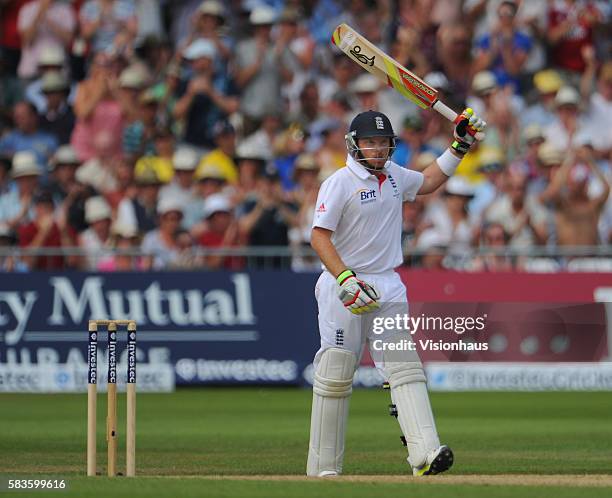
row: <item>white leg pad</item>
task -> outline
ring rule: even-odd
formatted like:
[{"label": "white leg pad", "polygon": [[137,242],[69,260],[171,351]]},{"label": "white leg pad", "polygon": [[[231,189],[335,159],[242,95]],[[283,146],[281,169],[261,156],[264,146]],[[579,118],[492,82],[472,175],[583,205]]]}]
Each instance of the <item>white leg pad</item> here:
[{"label": "white leg pad", "polygon": [[309,451],[307,466],[307,476],[315,476],[336,475],[341,473],[344,454],[344,444],[350,396],[352,392],[352,385],[356,362],[356,357],[353,352],[337,348],[329,348],[322,353],[314,375]]},{"label": "white leg pad", "polygon": [[396,407],[398,414],[398,422],[406,440],[409,454],[408,461],[412,467],[419,467],[425,463],[429,453],[439,447],[440,443],[429,399],[424,371],[420,362],[408,362],[402,363],[387,364],[385,368],[391,389],[391,398]]}]

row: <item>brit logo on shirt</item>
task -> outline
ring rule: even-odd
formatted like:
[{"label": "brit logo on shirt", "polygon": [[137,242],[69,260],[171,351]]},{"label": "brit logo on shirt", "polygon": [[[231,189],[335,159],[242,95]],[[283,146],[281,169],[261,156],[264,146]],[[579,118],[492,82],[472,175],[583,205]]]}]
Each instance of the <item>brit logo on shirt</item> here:
[{"label": "brit logo on shirt", "polygon": [[366,204],[377,201],[376,200],[376,191],[373,189],[361,189],[357,191],[357,193],[360,197],[361,205]]}]

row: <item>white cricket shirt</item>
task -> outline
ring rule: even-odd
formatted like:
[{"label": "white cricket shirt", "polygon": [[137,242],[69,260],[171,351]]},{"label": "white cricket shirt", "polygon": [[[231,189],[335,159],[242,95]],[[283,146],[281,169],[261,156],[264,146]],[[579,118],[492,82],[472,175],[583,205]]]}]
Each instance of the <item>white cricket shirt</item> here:
[{"label": "white cricket shirt", "polygon": [[391,270],[402,264],[403,260],[401,244],[402,218],[402,201],[413,201],[424,180],[422,173],[406,169],[390,161],[386,163],[379,180],[349,155],[347,159],[347,167],[340,169],[323,182],[320,188],[314,214],[313,227],[320,227],[333,231],[331,240],[344,263],[355,272],[380,273]]}]

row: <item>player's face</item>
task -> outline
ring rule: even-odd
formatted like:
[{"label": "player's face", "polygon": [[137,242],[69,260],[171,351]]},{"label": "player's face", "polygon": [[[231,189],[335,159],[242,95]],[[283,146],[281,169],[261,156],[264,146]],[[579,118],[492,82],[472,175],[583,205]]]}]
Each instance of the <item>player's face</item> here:
[{"label": "player's face", "polygon": [[357,144],[360,149],[363,156],[371,168],[376,169],[382,169],[388,159],[390,151],[390,138],[386,137],[366,137],[358,140]]}]

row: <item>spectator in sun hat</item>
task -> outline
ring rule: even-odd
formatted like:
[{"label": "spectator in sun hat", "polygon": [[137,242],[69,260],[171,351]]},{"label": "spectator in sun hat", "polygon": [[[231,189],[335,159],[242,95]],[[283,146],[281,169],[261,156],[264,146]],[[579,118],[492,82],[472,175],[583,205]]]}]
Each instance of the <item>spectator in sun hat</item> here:
[{"label": "spectator in sun hat", "polygon": [[198,154],[194,149],[187,146],[180,146],[174,153],[172,160],[174,175],[171,182],[162,187],[160,191],[160,197],[172,196],[181,200],[184,206],[188,206],[190,202],[195,200],[193,193],[194,179],[194,175],[199,159]]},{"label": "spectator in sun hat", "polygon": [[258,180],[263,173],[267,162],[267,153],[255,144],[248,144],[244,142],[238,146],[236,153],[236,161],[238,172],[238,177],[237,181],[233,186],[235,191],[233,199],[235,204],[239,204],[246,200],[255,198],[256,194]]},{"label": "spectator in sun hat", "polygon": [[496,222],[502,224],[509,237],[509,244],[513,246],[526,247],[546,243],[548,236],[547,213],[535,197],[527,195],[528,178],[526,169],[517,168],[509,169],[505,172],[506,178],[505,194],[494,201],[487,209],[484,215],[484,221],[488,223]]},{"label": "spectator in sun hat", "polygon": [[122,199],[118,206],[117,218],[125,226],[135,230],[140,234],[145,233],[156,228],[158,219],[157,216],[157,208],[159,192],[163,182],[161,181],[155,168],[148,163],[144,167],[136,172],[134,177],[136,189],[133,195]]},{"label": "spectator in sun hat", "polygon": [[16,186],[16,188],[11,188],[0,194],[0,222],[9,226],[9,228],[14,229],[21,224],[30,221],[34,215],[31,210],[32,204],[32,200],[40,185],[41,170],[36,155],[29,151],[22,151],[14,154],[11,167],[10,174],[11,178]]},{"label": "spectator in sun hat", "polygon": [[[588,130],[588,124],[584,118],[581,107],[581,100],[579,92],[573,87],[569,86],[564,86],[559,89],[554,99],[555,109],[555,120],[544,129],[545,139],[558,148],[565,150],[573,144],[576,138],[580,136],[579,132]],[[598,131],[590,130],[596,133]]]},{"label": "spectator in sun hat", "polygon": [[69,82],[62,72],[49,72],[44,75],[42,80],[41,89],[45,99],[45,111],[41,114],[39,119],[41,131],[46,132],[52,135],[57,139],[58,143],[64,144],[69,142],[75,123],[75,116],[71,104],[68,102]]},{"label": "spectator in sun hat", "polygon": [[[230,200],[225,196],[221,194],[215,194],[210,196],[205,200],[204,207],[204,216],[207,228],[198,238],[198,244],[203,247],[208,248],[231,247],[238,247],[244,245],[244,241],[238,228],[238,225],[234,217],[233,210]],[[239,269],[244,266],[244,258],[218,255],[209,255],[204,257],[203,263],[207,268],[216,269],[222,268],[227,269]]]},{"label": "spectator in sun hat", "polygon": [[528,167],[530,180],[536,178],[538,175],[538,151],[540,147],[545,141],[544,131],[538,124],[532,124],[524,127],[521,139],[524,145],[523,148],[523,154],[516,160],[522,162]]},{"label": "spectator in sun hat", "polygon": [[192,74],[189,79],[183,82],[179,91],[179,98],[173,110],[173,117],[178,120],[185,120],[185,126],[184,141],[190,145],[209,150],[214,147],[213,129],[216,122],[237,111],[238,107],[238,99],[236,90],[232,82],[216,74],[214,70],[214,63],[217,53],[214,43],[208,39],[200,38],[193,41],[182,54],[189,63],[192,70]]},{"label": "spectator in sun hat", "polygon": [[142,257],[128,253],[132,251],[137,252],[139,248],[141,240],[137,231],[134,229],[118,221],[113,223],[111,230],[112,238],[112,246],[117,252],[113,254],[102,257],[98,264],[98,271],[142,271]]},{"label": "spectator in sun hat", "polygon": [[[486,253],[475,257],[469,267],[471,271],[512,271],[515,265],[511,257],[502,254]],[[488,223],[483,226],[479,245],[483,247],[499,249],[505,247],[509,240],[509,236],[502,224],[493,222],[495,223]]]},{"label": "spectator in sun hat", "polygon": [[81,164],[72,146],[67,144],[59,146],[50,162],[50,178],[47,187],[52,193],[57,204],[61,203],[71,192],[75,190],[77,182],[76,177],[76,171]]},{"label": "spectator in sun hat", "polygon": [[92,187],[102,193],[110,193],[116,191],[118,187],[117,168],[120,159],[113,146],[116,138],[110,130],[100,130],[93,138],[94,154],[89,160],[85,161],[77,171],[77,178],[79,182]]},{"label": "spectator in sun hat", "polygon": [[47,73],[60,73],[66,78],[67,92],[67,100],[72,106],[76,92],[76,85],[71,83],[67,75],[66,64],[66,56],[64,50],[59,47],[51,45],[43,48],[38,59],[38,78],[30,83],[25,90],[25,98],[35,105],[39,114],[44,114],[47,108],[47,102],[42,87],[43,79]]},{"label": "spectator in sun hat", "polygon": [[292,181],[296,187],[289,193],[291,194],[288,198],[292,199],[298,206],[302,207],[310,204],[314,205],[317,195],[319,187],[319,183],[318,179],[320,168],[315,156],[310,153],[300,153],[296,159],[292,174]]},{"label": "spectator in sun hat", "polygon": [[245,118],[245,134],[249,134],[258,128],[263,118],[272,113],[279,114],[282,110],[281,91],[283,84],[290,81],[293,75],[292,67],[295,62],[295,58],[289,47],[289,41],[279,36],[276,40],[272,40],[272,29],[277,21],[277,14],[271,7],[264,5],[258,5],[250,12],[249,21],[253,29],[253,36],[238,43],[234,51],[235,72],[234,76],[237,86],[241,89],[240,102],[240,110]]},{"label": "spectator in sun hat", "polygon": [[197,8],[192,19],[193,23],[192,30],[187,40],[186,46],[196,39],[201,38],[207,39],[213,42],[218,53],[219,57],[215,62],[218,70],[223,70],[228,60],[231,56],[231,39],[226,35],[222,29],[225,24],[226,18],[225,8],[221,2],[217,0],[204,0]]},{"label": "spectator in sun hat", "polygon": [[468,204],[473,199],[475,191],[474,186],[462,176],[454,175],[446,184],[443,196],[427,205],[423,220],[424,224],[432,226],[439,233],[448,239],[450,249],[455,253],[465,252],[472,245],[473,231],[472,223],[468,216]]},{"label": "spectator in sun hat", "polygon": [[563,80],[557,71],[553,69],[545,69],[536,73],[533,78],[533,82],[536,94],[535,102],[526,108],[520,116],[521,121],[524,125],[535,124],[545,127],[551,124],[555,121],[555,97],[558,91],[563,85]]},{"label": "spectator in sun hat", "polygon": [[379,107],[378,92],[382,86],[382,84],[374,75],[367,73],[362,73],[350,85],[349,89],[356,97],[357,110],[362,110],[375,109]]},{"label": "spectator in sun hat", "polygon": [[[289,228],[297,226],[297,217],[298,207],[295,203],[287,201],[284,196],[280,177],[274,168],[266,168],[257,181],[256,197],[245,201],[242,205],[238,206],[239,226],[241,233],[248,237],[249,244],[253,246],[287,246],[289,242]],[[261,257],[253,259],[256,266],[267,264],[274,268],[278,268],[282,266],[281,258],[274,257],[265,262]]]},{"label": "spectator in sun hat", "polygon": [[612,148],[612,60],[609,60],[602,64],[597,73],[595,91],[587,97],[588,106],[586,120],[589,124],[590,129],[599,131],[599,133],[593,133],[592,138],[593,146],[598,153],[604,153]]},{"label": "spectator in sun hat", "polygon": [[139,157],[145,155],[151,155],[155,154],[155,139],[157,128],[157,122],[158,100],[150,89],[141,92],[138,98],[135,113],[136,120],[126,126],[123,131],[122,144],[123,153],[134,160]]},{"label": "spectator in sun hat", "polygon": [[[292,247],[299,249],[304,247],[309,246],[313,220],[320,183],[318,178],[320,169],[313,154],[303,153],[298,156],[295,162],[295,167],[293,173],[293,177],[296,187],[288,197],[298,208],[296,225],[291,228],[289,232],[289,237]],[[313,263],[318,263],[318,258],[311,259],[297,254],[293,259],[293,269],[305,268],[314,269]]]},{"label": "spectator in sun hat", "polygon": [[177,261],[180,255],[177,237],[182,222],[184,206],[180,199],[171,195],[164,197],[160,197],[157,207],[158,220],[158,228],[150,231],[144,236],[141,246],[143,253],[147,254],[143,260],[145,270],[150,269],[159,270],[167,267]]},{"label": "spectator in sun hat", "polygon": [[475,220],[479,220],[486,208],[497,198],[503,194],[504,190],[504,170],[506,166],[506,159],[504,153],[500,148],[487,146],[479,149],[475,165],[478,172],[484,178],[474,186],[474,197],[468,205],[468,209],[471,219]]},{"label": "spectator in sun hat", "polygon": [[[484,140],[478,143],[496,147],[500,147],[507,150],[508,157],[511,159],[517,152],[520,140],[520,127],[517,117],[525,106],[521,97],[500,86],[494,73],[490,71],[482,71],[475,74],[472,83],[472,95],[468,100],[467,105],[473,109],[476,114],[484,116],[487,122],[487,132]],[[466,168],[466,164],[462,163],[462,168]]]},{"label": "spectator in sun hat", "polygon": [[83,267],[89,271],[95,271],[103,255],[98,253],[103,249],[111,246],[111,235],[112,211],[110,206],[104,197],[100,196],[94,196],[87,199],[85,203],[85,220],[89,227],[79,235],[79,246],[86,251],[86,256]]},{"label": "spectator in sun hat", "polygon": [[17,22],[22,44],[21,58],[18,70],[19,78],[30,79],[36,75],[37,67],[41,52],[49,46],[63,51],[68,45],[76,28],[76,19],[73,8],[67,2],[54,0],[35,0],[24,5],[20,10]]},{"label": "spectator in sun hat", "polygon": [[439,229],[435,228],[427,228],[421,232],[416,241],[416,250],[422,253],[420,265],[423,269],[430,270],[445,269],[444,260],[451,241],[447,233],[441,233]]},{"label": "spectator in sun hat", "polygon": [[145,92],[149,79],[149,73],[147,69],[140,64],[132,64],[121,71],[117,83],[117,87],[112,90],[121,107],[126,124],[130,124],[142,118],[143,108],[145,104],[150,104],[156,101],[155,96]]},{"label": "spectator in sun hat", "polygon": [[[205,211],[204,206],[208,197],[218,194],[223,194],[229,196],[233,190],[228,184],[226,177],[222,169],[213,163],[210,163],[198,168],[194,176],[194,186],[192,192],[193,198],[191,202],[185,206],[184,211],[183,226],[197,239],[206,228]],[[227,188],[228,192],[224,193]]]}]

